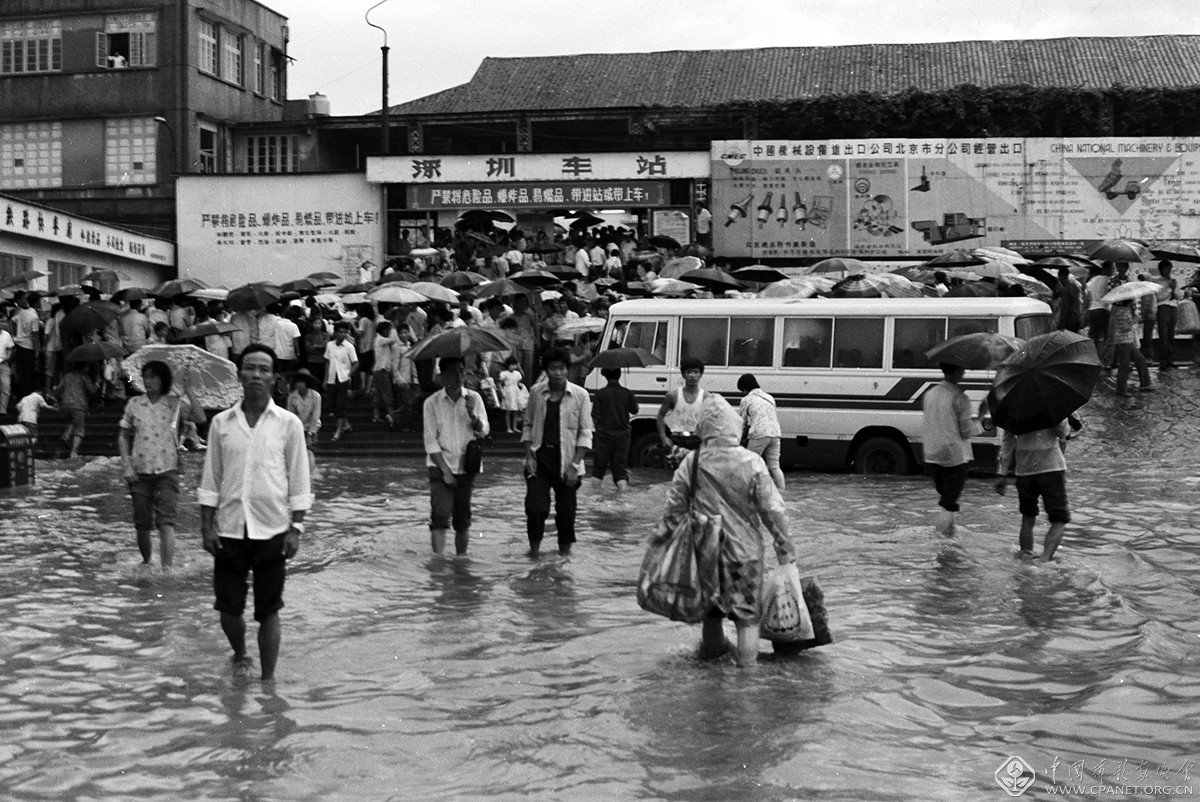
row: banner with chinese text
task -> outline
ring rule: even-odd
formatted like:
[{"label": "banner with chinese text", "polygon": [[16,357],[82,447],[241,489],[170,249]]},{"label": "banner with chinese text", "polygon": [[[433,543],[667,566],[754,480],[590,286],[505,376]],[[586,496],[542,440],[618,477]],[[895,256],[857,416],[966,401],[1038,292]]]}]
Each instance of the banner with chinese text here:
[{"label": "banner with chinese text", "polygon": [[608,205],[644,207],[665,206],[669,199],[669,183],[661,181],[592,181],[588,182],[562,182],[458,185],[454,184],[419,184],[406,186],[408,209],[415,210],[490,208],[519,209],[552,206],[603,206]]}]

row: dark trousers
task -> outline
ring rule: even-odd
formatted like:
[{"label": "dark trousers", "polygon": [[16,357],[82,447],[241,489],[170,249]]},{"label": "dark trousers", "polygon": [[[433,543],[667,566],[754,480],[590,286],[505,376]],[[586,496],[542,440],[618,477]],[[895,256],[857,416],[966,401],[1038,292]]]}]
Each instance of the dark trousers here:
[{"label": "dark trousers", "polygon": [[610,432],[597,430],[593,437],[593,466],[592,475],[598,479],[603,479],[607,470],[611,467],[613,482],[629,481],[628,460],[631,436],[630,431]]},{"label": "dark trousers", "polygon": [[36,351],[19,346],[15,346],[13,353],[13,377],[12,384],[14,398],[19,399],[39,388],[36,379]]},{"label": "dark trousers", "polygon": [[527,492],[525,502],[525,509],[527,521],[527,534],[531,547],[539,548],[545,532],[545,523],[549,515],[552,491],[554,498],[555,522],[560,550],[575,543],[575,521],[577,505],[576,495],[580,481],[569,484],[562,477],[557,449],[543,449],[537,451],[537,469],[533,475],[527,477]]},{"label": "dark trousers", "polygon": [[939,506],[950,512],[956,512],[960,510],[959,500],[965,488],[968,474],[967,463],[949,467],[936,464],[931,465],[932,472],[935,488],[939,495]]},{"label": "dark trousers", "polygon": [[1174,367],[1174,343],[1176,335],[1176,322],[1177,308],[1173,306],[1158,306],[1157,313],[1158,340],[1155,351],[1160,367]]}]

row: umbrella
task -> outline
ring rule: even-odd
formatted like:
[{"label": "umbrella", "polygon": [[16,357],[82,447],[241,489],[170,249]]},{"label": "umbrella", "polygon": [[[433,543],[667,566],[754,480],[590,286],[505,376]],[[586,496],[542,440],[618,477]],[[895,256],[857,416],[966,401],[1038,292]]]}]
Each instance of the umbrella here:
[{"label": "umbrella", "polygon": [[173,375],[172,393],[182,395],[185,387],[204,409],[224,409],[232,406],[242,399],[242,389],[236,365],[230,361],[191,344],[150,344],[141,347],[122,362],[122,366],[137,390],[144,392],[142,369],[148,361],[163,361],[170,367]]},{"label": "umbrella", "polygon": [[496,222],[511,223],[515,223],[516,219],[511,215],[505,212],[497,210],[475,209],[471,209],[462,213],[456,222],[465,225],[490,224]]},{"label": "umbrella", "polygon": [[675,258],[667,262],[658,272],[658,278],[682,278],[683,274],[694,271],[705,269],[705,263],[700,258],[693,256],[684,256]]},{"label": "umbrella", "polygon": [[497,297],[520,295],[530,295],[534,293],[535,289],[517,283],[509,279],[499,279],[477,286],[473,291],[474,298]]},{"label": "umbrella", "polygon": [[959,285],[950,287],[946,297],[996,297],[998,294],[997,286],[991,283],[979,281],[969,281]]},{"label": "umbrella", "polygon": [[995,424],[1017,435],[1055,426],[1088,401],[1103,368],[1092,341],[1086,336],[1065,330],[1032,337],[1015,353],[999,365],[988,401]]},{"label": "umbrella", "polygon": [[231,290],[225,300],[226,306],[232,311],[260,311],[280,300],[283,291],[279,286],[264,282],[255,282]]},{"label": "umbrella", "polygon": [[678,251],[678,255],[683,256],[694,256],[705,260],[712,255],[712,250],[705,246],[695,243],[690,243]]},{"label": "umbrella", "polygon": [[859,259],[835,257],[822,260],[809,267],[809,274],[842,273],[848,275],[860,275],[867,272],[867,265]]},{"label": "umbrella", "polygon": [[207,285],[197,280],[189,278],[165,281],[151,291],[152,295],[158,296],[164,298],[171,298],[191,293],[198,290],[207,288]]},{"label": "umbrella", "polygon": [[335,289],[338,294],[366,293],[377,285],[372,282],[361,282],[344,285]]},{"label": "umbrella", "polygon": [[600,368],[613,368],[646,367],[664,364],[664,360],[656,356],[644,348],[613,348],[601,352],[592,359],[588,366],[589,370]]},{"label": "umbrella", "polygon": [[124,350],[116,344],[107,342],[94,342],[84,344],[71,350],[66,356],[66,363],[79,362],[95,362],[102,361],[112,358],[119,358],[124,356]]},{"label": "umbrella", "polygon": [[890,270],[889,274],[900,276],[906,278],[915,283],[924,283],[934,281],[936,271],[919,265],[908,265]]},{"label": "umbrella", "polygon": [[458,327],[441,332],[425,339],[409,351],[408,357],[414,360],[425,360],[441,358],[458,358],[492,352],[507,352],[512,350],[512,345],[492,330],[479,327]]},{"label": "umbrella", "polygon": [[615,286],[622,282],[618,279],[607,277],[602,277],[591,283],[596,287],[603,289]]},{"label": "umbrella", "polygon": [[1006,262],[994,261],[986,261],[969,267],[953,268],[946,268],[949,273],[960,273],[968,271],[978,276],[988,278],[998,278],[1003,275],[1007,275],[1014,274],[1019,272],[1018,268],[1011,264]]},{"label": "umbrella", "polygon": [[[1053,298],[1054,293],[1050,285],[1034,276],[1023,273],[1019,273],[1001,276],[998,280],[1000,284],[1011,284],[1021,286],[1027,295],[1049,303]],[[1057,286],[1056,279],[1053,284]]]},{"label": "umbrella", "polygon": [[562,323],[555,332],[556,336],[564,338],[573,338],[581,333],[598,333],[603,330],[607,322],[605,318],[593,317],[584,317],[578,319],[568,320]]},{"label": "umbrella", "polygon": [[278,286],[282,292],[311,293],[315,294],[320,287],[328,285],[317,282],[309,278],[301,278],[282,283]]},{"label": "umbrella", "polygon": [[[724,271],[717,268],[702,268],[685,272],[679,278],[684,281],[700,285],[709,289],[719,292],[729,289],[742,289],[742,283]],[[683,257],[691,259],[696,257]]]},{"label": "umbrella", "polygon": [[340,295],[340,299],[343,306],[351,306],[368,302],[367,296],[365,292],[351,292]]},{"label": "umbrella", "polygon": [[579,280],[584,278],[573,266],[563,265],[548,265],[544,271],[562,280]]},{"label": "umbrella", "polygon": [[213,320],[207,320],[181,331],[176,335],[176,339],[182,340],[197,339],[209,336],[228,334],[238,331],[238,327],[230,323]]},{"label": "umbrella", "polygon": [[659,278],[645,283],[645,288],[651,293],[657,295],[685,295],[702,289],[699,285],[678,279],[668,278]]},{"label": "umbrella", "polygon": [[1164,243],[1150,248],[1151,254],[1156,257],[1172,261],[1200,263],[1200,250],[1190,245],[1179,243]]},{"label": "umbrella", "polygon": [[119,316],[122,310],[118,304],[107,301],[88,301],[81,304],[65,316],[60,323],[60,332],[77,332],[86,333],[93,330],[104,329]]},{"label": "umbrella", "polygon": [[319,286],[326,286],[335,285],[344,280],[343,275],[330,271],[319,271],[308,275],[307,278],[311,280]]},{"label": "umbrella", "polygon": [[584,229],[603,224],[607,221],[588,211],[583,211],[573,215],[568,216],[576,218],[570,223],[570,228],[575,229]]},{"label": "umbrella", "polygon": [[40,271],[34,270],[28,270],[17,274],[7,279],[0,281],[0,288],[4,288],[11,287],[31,281],[37,278],[44,277],[46,274]]},{"label": "umbrella", "polygon": [[997,261],[1012,264],[1022,263],[1026,261],[1024,257],[1019,253],[1013,250],[997,246],[986,246],[973,249],[971,253],[976,256],[988,261]]},{"label": "umbrella", "polygon": [[467,231],[462,234],[466,238],[485,245],[490,246],[495,244],[491,238],[473,231]]},{"label": "umbrella", "polygon": [[655,235],[648,238],[649,244],[657,248],[663,248],[675,250],[680,248],[681,244],[675,238],[665,235]]},{"label": "umbrella", "polygon": [[548,287],[561,283],[559,278],[547,272],[538,270],[524,270],[513,274],[508,277],[512,281],[534,287]]},{"label": "umbrella", "polygon": [[1158,283],[1149,281],[1127,281],[1110,290],[1100,298],[1101,302],[1107,304],[1136,299],[1143,296],[1157,293],[1162,287]]},{"label": "umbrella", "polygon": [[92,300],[98,300],[101,294],[99,289],[88,285],[72,284],[57,288],[52,294],[58,297],[77,296],[75,297],[86,295]]},{"label": "umbrella", "polygon": [[823,276],[807,276],[796,278],[789,278],[772,284],[764,289],[757,296],[761,298],[801,298],[810,297],[818,293],[826,293],[833,289],[837,282],[833,279]]},{"label": "umbrella", "polygon": [[564,246],[554,243],[547,242],[545,243],[537,243],[527,248],[527,252],[535,254],[542,254],[556,252],[560,252],[564,250]]},{"label": "umbrella", "polygon": [[904,277],[888,273],[870,274],[876,282],[882,282],[882,292],[884,297],[903,298],[914,298],[925,297],[921,286]]},{"label": "umbrella", "polygon": [[734,278],[744,282],[771,283],[787,279],[788,275],[774,268],[759,263],[735,270],[731,274]]},{"label": "umbrella", "polygon": [[99,268],[93,270],[81,278],[79,282],[85,282],[96,283],[108,281],[109,282],[117,282],[131,279],[128,275],[111,268]]},{"label": "umbrella", "polygon": [[847,277],[836,284],[830,292],[831,297],[840,298],[875,298],[883,296],[886,283],[873,274],[855,274]]},{"label": "umbrella", "polygon": [[195,290],[189,294],[192,298],[204,300],[214,300],[223,301],[227,298],[230,291],[222,287],[204,288]]},{"label": "umbrella", "polygon": [[414,248],[409,252],[409,256],[415,258],[430,258],[440,255],[438,249],[430,247],[423,247],[421,248]]},{"label": "umbrella", "polygon": [[623,284],[623,291],[627,294],[645,296],[650,294],[650,290],[643,281],[630,281]]},{"label": "umbrella", "polygon": [[[400,282],[411,283],[419,280],[418,276],[414,273],[409,271],[394,270],[381,277],[379,283],[385,283]],[[351,291],[368,291],[372,285],[368,282],[357,284],[350,286],[361,287],[363,288]]]},{"label": "umbrella", "polygon": [[1111,239],[1103,242],[1088,254],[1091,259],[1096,260],[1131,263],[1136,262],[1150,262],[1153,258],[1149,249],[1141,243],[1126,239]]},{"label": "umbrella", "polygon": [[926,351],[925,355],[931,364],[949,363],[968,369],[990,369],[1009,357],[1023,345],[1024,340],[991,332],[978,332],[952,337]]},{"label": "umbrella", "polygon": [[118,290],[110,297],[113,302],[124,301],[141,300],[149,297],[149,291],[142,288],[132,287]]},{"label": "umbrella", "polygon": [[426,281],[420,281],[412,284],[409,288],[419,293],[424,296],[429,300],[441,302],[449,304],[457,304],[459,301],[459,293],[434,282]]},{"label": "umbrella", "polygon": [[[662,261],[662,254],[654,250],[641,250],[633,252],[630,256],[628,261],[631,263],[642,261]],[[698,266],[704,266],[702,264]]]},{"label": "umbrella", "polygon": [[366,295],[367,300],[379,303],[412,304],[419,304],[427,302],[429,298],[411,287],[395,283],[387,283],[371,289]]},{"label": "umbrella", "polygon": [[487,278],[478,273],[470,271],[456,271],[448,274],[441,280],[442,286],[458,291],[471,288],[487,282]]},{"label": "umbrella", "polygon": [[557,290],[544,290],[540,292],[540,298],[544,301],[561,299],[562,293]]},{"label": "umbrella", "polygon": [[959,249],[954,249],[931,259],[924,263],[924,266],[935,269],[958,267],[966,267],[985,264],[987,260],[979,257],[965,250]]}]

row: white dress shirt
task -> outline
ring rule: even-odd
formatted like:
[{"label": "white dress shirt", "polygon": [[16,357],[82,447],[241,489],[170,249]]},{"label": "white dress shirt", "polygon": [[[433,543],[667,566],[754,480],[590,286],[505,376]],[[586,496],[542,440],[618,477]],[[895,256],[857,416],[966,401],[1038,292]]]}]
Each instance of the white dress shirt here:
[{"label": "white dress shirt", "polygon": [[[482,398],[477,392],[464,387],[458,401],[451,400],[444,389],[436,392],[427,398],[424,404],[424,443],[427,456],[426,463],[427,467],[439,467],[431,456],[441,452],[453,474],[462,474],[462,460],[468,443],[477,436],[484,437],[490,432],[486,409]],[[482,425],[477,432],[472,426],[466,407],[467,395],[473,396],[475,413]]]},{"label": "white dress shirt", "polygon": [[222,538],[265,540],[285,532],[290,527],[292,510],[308,510],[313,502],[303,425],[297,416],[269,402],[253,429],[248,423],[240,403],[214,417],[209,428],[208,446],[198,497],[200,505],[216,508],[216,529]]}]

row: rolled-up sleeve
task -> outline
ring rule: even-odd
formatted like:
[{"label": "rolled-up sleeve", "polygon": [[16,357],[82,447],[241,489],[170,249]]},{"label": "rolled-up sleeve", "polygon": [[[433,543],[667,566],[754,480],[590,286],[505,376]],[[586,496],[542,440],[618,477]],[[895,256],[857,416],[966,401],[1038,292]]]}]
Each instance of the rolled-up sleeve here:
[{"label": "rolled-up sleeve", "polygon": [[441,446],[438,439],[438,426],[436,406],[437,393],[427,398],[423,406],[423,437],[425,453],[430,456],[441,453]]},{"label": "rolled-up sleeve", "polygon": [[575,442],[577,447],[591,448],[593,440],[593,430],[592,405],[590,397],[586,390],[576,387],[573,394],[578,398],[581,406],[579,418],[580,426]]},{"label": "rolled-up sleeve", "polygon": [[303,425],[298,418],[293,417],[288,420],[287,437],[285,444],[285,457],[288,474],[289,508],[293,511],[304,511],[310,509],[314,501],[314,495],[311,490],[309,467]]},{"label": "rolled-up sleeve", "polygon": [[201,481],[197,493],[200,505],[215,508],[219,506],[220,497],[218,490],[221,484],[223,471],[222,457],[223,449],[223,432],[220,419],[215,418],[210,428]]},{"label": "rolled-up sleeve", "polygon": [[465,391],[468,392],[475,398],[475,409],[479,411],[477,417],[480,421],[482,425],[476,434],[480,437],[485,437],[490,434],[490,423],[488,418],[487,409],[482,397],[478,392],[469,389]]}]

